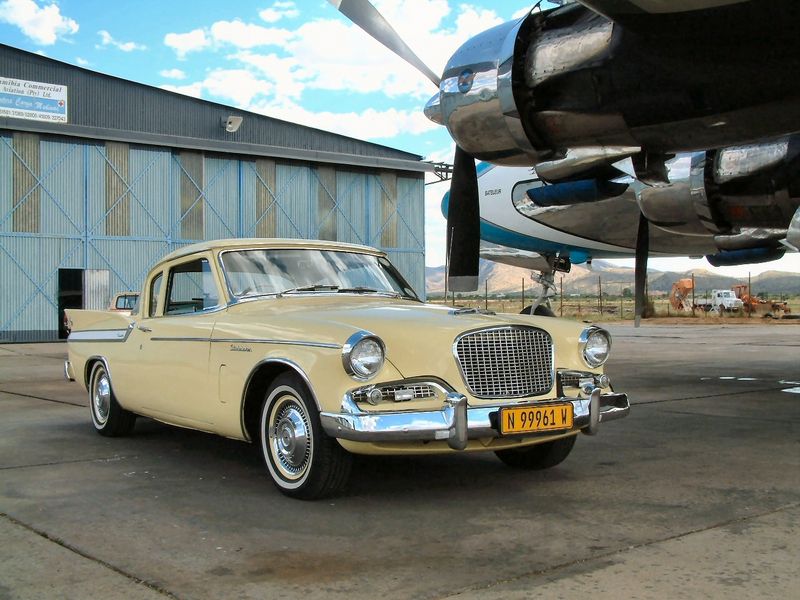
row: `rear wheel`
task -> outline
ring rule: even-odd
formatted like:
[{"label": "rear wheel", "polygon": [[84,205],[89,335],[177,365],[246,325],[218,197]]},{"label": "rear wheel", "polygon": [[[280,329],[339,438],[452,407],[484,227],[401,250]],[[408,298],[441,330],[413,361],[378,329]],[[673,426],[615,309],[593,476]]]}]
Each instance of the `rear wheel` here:
[{"label": "rear wheel", "polygon": [[90,377],[89,400],[92,423],[99,434],[110,437],[122,436],[130,434],[135,424],[136,415],[122,408],[118,403],[114,395],[109,374],[104,363],[98,361],[93,368]]},{"label": "rear wheel", "polygon": [[273,482],[280,491],[290,497],[309,500],[333,495],[343,490],[348,480],[352,464],[352,456],[342,448],[336,440],[325,433],[322,429],[317,408],[303,381],[295,374],[283,374],[277,378],[268,389],[262,406],[259,431],[262,454]]},{"label": "rear wheel", "polygon": [[494,452],[502,462],[511,467],[527,470],[540,470],[549,468],[557,465],[564,461],[570,453],[575,443],[577,435],[571,435],[567,437],[548,442],[516,449],[501,450]]}]

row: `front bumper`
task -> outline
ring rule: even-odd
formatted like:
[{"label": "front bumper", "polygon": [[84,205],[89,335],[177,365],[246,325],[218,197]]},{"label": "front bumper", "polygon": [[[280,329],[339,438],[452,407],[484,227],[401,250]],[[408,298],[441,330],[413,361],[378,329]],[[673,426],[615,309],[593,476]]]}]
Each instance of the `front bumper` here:
[{"label": "front bumper", "polygon": [[[342,411],[338,413],[322,412],[320,416],[322,427],[331,437],[361,442],[390,442],[443,440],[454,450],[464,450],[469,439],[500,437],[498,429],[492,425],[494,415],[499,410],[499,406],[468,407],[466,397],[457,393],[449,393],[442,409],[437,411],[364,412],[347,396],[342,404]],[[538,407],[559,403],[570,403],[573,407],[573,427],[570,431],[582,431],[588,434],[595,434],[601,422],[606,422],[627,416],[630,409],[627,395],[622,393],[601,393],[600,388],[595,388],[587,398],[560,398],[534,403]],[[515,404],[510,406],[520,407],[525,404]]]}]

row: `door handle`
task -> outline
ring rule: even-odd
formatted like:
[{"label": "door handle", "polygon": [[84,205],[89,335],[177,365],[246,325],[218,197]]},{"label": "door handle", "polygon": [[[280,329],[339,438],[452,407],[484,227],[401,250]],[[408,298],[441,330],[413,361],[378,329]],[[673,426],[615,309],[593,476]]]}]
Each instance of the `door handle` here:
[{"label": "door handle", "polygon": [[138,325],[137,327],[140,331],[150,333],[148,332],[152,332],[152,329],[143,325]]}]

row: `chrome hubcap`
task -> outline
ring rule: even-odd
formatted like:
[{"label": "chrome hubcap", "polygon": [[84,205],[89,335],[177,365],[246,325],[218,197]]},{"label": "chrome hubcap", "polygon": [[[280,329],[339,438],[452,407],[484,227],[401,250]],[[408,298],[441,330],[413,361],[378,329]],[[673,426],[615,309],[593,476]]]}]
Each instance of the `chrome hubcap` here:
[{"label": "chrome hubcap", "polygon": [[311,442],[308,418],[303,407],[292,397],[279,400],[272,411],[269,426],[269,434],[270,448],[277,467],[287,479],[298,479],[303,475],[308,466],[311,452]]},{"label": "chrome hubcap", "polygon": [[111,393],[109,380],[106,374],[104,373],[98,377],[95,387],[93,398],[94,414],[99,425],[105,424],[108,418],[110,407],[110,399]]}]

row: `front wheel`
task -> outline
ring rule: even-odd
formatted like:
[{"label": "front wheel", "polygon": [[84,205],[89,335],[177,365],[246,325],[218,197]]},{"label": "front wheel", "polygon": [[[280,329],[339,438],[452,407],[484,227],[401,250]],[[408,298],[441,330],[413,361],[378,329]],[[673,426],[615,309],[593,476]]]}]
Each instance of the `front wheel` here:
[{"label": "front wheel", "polygon": [[288,496],[301,499],[310,500],[333,495],[343,490],[348,480],[352,464],[352,456],[342,448],[336,440],[325,433],[322,429],[317,408],[310,393],[301,379],[293,374],[285,374],[278,377],[268,389],[262,406],[259,431],[262,454],[273,482],[281,492]]},{"label": "front wheel", "polygon": [[122,408],[115,398],[111,384],[110,376],[104,363],[98,362],[92,370],[90,378],[89,395],[90,410],[93,424],[97,432],[103,436],[114,437],[128,435],[134,427],[136,415]]},{"label": "front wheel", "polygon": [[540,470],[549,468],[557,465],[564,461],[570,453],[575,443],[577,435],[570,436],[547,442],[522,448],[495,451],[496,456],[508,466],[525,470]]}]

